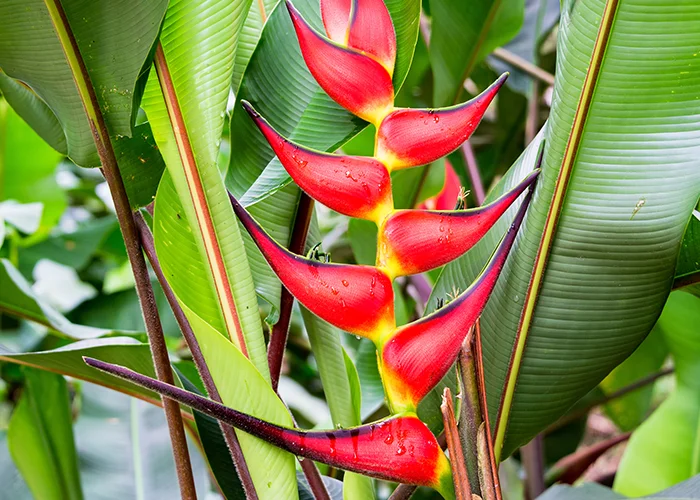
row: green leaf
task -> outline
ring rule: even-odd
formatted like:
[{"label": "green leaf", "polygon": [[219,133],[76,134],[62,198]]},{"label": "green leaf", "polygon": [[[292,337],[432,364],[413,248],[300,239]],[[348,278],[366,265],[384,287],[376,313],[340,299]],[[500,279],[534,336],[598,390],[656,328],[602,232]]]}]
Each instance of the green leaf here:
[{"label": "green leaf", "polygon": [[434,77],[433,105],[444,106],[459,102],[462,86],[477,64],[487,56],[491,51],[507,42],[517,34],[523,22],[524,14],[524,0],[485,0],[477,2],[457,0],[438,1],[430,0],[430,9],[432,16],[430,44],[430,54]]},{"label": "green leaf", "polygon": [[[165,67],[159,69],[172,79],[172,87],[161,89],[155,74],[151,74],[142,103],[168,169],[161,181],[156,198],[154,221],[155,245],[162,268],[179,301],[218,331],[246,350],[255,367],[267,378],[268,373],[266,352],[253,281],[243,248],[243,241],[217,165],[220,142],[233,67],[237,35],[243,22],[243,3],[230,0],[212,0],[196,3],[184,1],[170,2],[161,37]],[[191,150],[195,163],[178,147],[165,101],[173,112],[181,114],[185,129],[178,128],[179,147]]]},{"label": "green leaf", "polygon": [[[595,483],[586,483],[582,485],[574,487],[566,485],[557,485],[551,488],[537,499],[539,500],[616,500],[628,498],[600,485]],[[696,500],[700,499],[700,474],[690,479],[657,494],[638,498],[637,500],[645,500],[661,498],[668,500]]]},{"label": "green leaf", "polygon": [[235,62],[232,83],[232,89],[237,93],[243,74],[254,51],[259,41],[263,28],[264,24],[279,0],[257,0],[250,3],[249,10],[242,28],[238,41],[235,57]]},{"label": "green leaf", "polygon": [[17,469],[10,455],[7,444],[7,431],[0,431],[0,484],[2,484],[4,495],[13,500],[33,500],[32,495],[27,486],[20,473]]},{"label": "green leaf", "polygon": [[[601,382],[600,386],[606,396],[660,370],[668,353],[663,334],[657,326],[652,331],[629,358],[619,365]],[[620,430],[627,431],[634,429],[644,421],[651,407],[654,385],[649,384],[608,403],[604,407],[606,413]]]},{"label": "green leaf", "polygon": [[[289,177],[258,130],[240,104],[241,99],[248,100],[281,134],[303,145],[324,151],[334,151],[366,126],[364,122],[343,109],[329,98],[318,85],[308,71],[301,55],[289,15],[283,3],[279,3],[269,15],[242,78],[231,122],[232,155],[227,177],[227,186],[244,205],[253,205],[291,182]],[[389,0],[387,6],[394,22],[397,39],[397,60],[393,84],[399,89],[408,72],[418,36],[420,5],[419,0]],[[314,0],[297,0],[294,5],[319,31],[323,32],[318,2]]]},{"label": "green leaf", "polygon": [[675,287],[682,286],[698,281],[698,276],[700,273],[700,211],[694,210],[691,216],[682,241],[679,257],[676,269],[676,280],[674,284]]},{"label": "green leaf", "polygon": [[84,356],[92,357],[116,364],[120,364],[145,375],[155,377],[149,345],[124,336],[111,338],[79,341],[53,350],[23,353],[12,353],[6,352],[0,348],[0,361],[6,361],[57,373],[101,385],[130,395],[154,404],[159,404],[160,397],[153,392],[140,388],[88,366],[83,361]]},{"label": "green leaf", "polygon": [[[101,5],[75,0],[63,0],[62,5],[83,59],[110,133],[130,136],[139,92],[137,82],[157,36],[167,4],[166,0],[143,2],[136,0],[114,0]],[[79,165],[88,167],[99,165],[92,134],[82,99],[67,57],[72,57],[67,38],[58,36],[48,8],[55,9],[54,0],[47,4],[40,0],[11,0],[0,5],[0,17],[8,20],[0,36],[0,67],[8,76],[23,81],[47,104],[63,127],[66,139],[68,156]],[[36,124],[37,103],[28,106],[25,101],[16,111],[28,113],[27,121]]]},{"label": "green leaf", "polygon": [[73,436],[71,403],[66,381],[62,376],[31,369],[24,369],[25,383],[24,389],[11,418],[8,429],[8,446],[13,459],[36,499],[45,500],[79,500],[83,498],[78,467],[78,463]]},{"label": "green leaf", "polygon": [[364,422],[380,408],[385,404],[385,396],[383,386],[378,369],[377,356],[377,352],[373,343],[368,339],[361,339],[359,345],[356,356],[356,366],[360,383],[362,395],[361,417]]},{"label": "green leaf", "polygon": [[[41,202],[43,206],[38,236],[45,235],[56,224],[67,205],[66,193],[59,186],[55,178],[55,171],[61,158],[60,154],[56,153],[19,115],[0,100],[0,146],[0,164],[0,200],[14,200],[21,203]],[[0,74],[0,83],[7,77]]]},{"label": "green leaf", "polygon": [[[520,235],[481,321],[490,416],[504,457],[554,421],[636,349],[653,326],[669,292],[683,232],[700,190],[700,126],[691,118],[700,112],[700,103],[697,99],[700,60],[689,47],[700,44],[700,34],[689,28],[700,21],[700,6],[692,1],[670,4],[662,0],[627,0],[618,4],[599,0],[580,0],[564,4],[558,49],[558,71],[551,116],[546,129],[547,144],[540,178]],[[465,289],[482,266],[510,219],[507,214],[485,242],[446,270],[440,286],[447,291],[454,285]],[[491,194],[497,197],[533,167],[537,144],[529,146],[525,157]],[[611,30],[594,51],[605,7],[617,5],[617,13],[608,11],[604,23]],[[520,357],[509,369],[516,338]],[[552,241],[539,248],[543,234]],[[531,280],[537,255],[538,274]],[[552,202],[562,209],[550,213]],[[599,73],[586,73],[592,68],[599,68]]]},{"label": "green leaf", "polygon": [[[293,423],[287,408],[272,389],[268,381],[235,346],[192,311],[183,307],[200,342],[201,349],[224,404],[243,412],[282,426],[292,427]],[[244,432],[236,430],[237,435],[258,494],[262,498],[296,498],[297,492],[294,459],[292,455]]]},{"label": "green leaf", "polygon": [[130,332],[121,332],[99,328],[88,327],[72,323],[52,307],[37,298],[32,290],[31,286],[10,262],[4,259],[0,259],[0,311],[14,316],[32,321],[48,328],[67,339],[87,339],[116,334],[121,336]]},{"label": "green leaf", "polygon": [[630,496],[639,496],[656,492],[700,473],[700,333],[697,327],[700,317],[700,298],[681,291],[676,291],[671,294],[658,323],[675,363],[677,386],[675,390],[633,434],[626,449],[615,479],[615,490]]},{"label": "green leaf", "polygon": [[[90,499],[109,500],[131,499],[144,500],[155,498],[178,498],[180,494],[168,430],[163,411],[155,406],[92,384],[82,384],[80,394],[80,414],[75,424],[75,440],[81,466],[81,475],[85,497]],[[195,444],[189,439],[188,444],[196,490],[202,499],[210,492],[209,471]]]}]

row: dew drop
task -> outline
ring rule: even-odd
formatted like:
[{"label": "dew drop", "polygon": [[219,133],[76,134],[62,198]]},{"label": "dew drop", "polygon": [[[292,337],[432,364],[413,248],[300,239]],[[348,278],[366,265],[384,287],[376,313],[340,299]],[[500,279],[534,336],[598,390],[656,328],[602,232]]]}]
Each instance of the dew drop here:
[{"label": "dew drop", "polygon": [[386,444],[390,444],[393,442],[393,438],[394,439],[392,434],[388,434],[385,438],[384,441]]},{"label": "dew drop", "polygon": [[345,299],[340,299],[340,303],[343,308],[347,307],[346,306],[346,304],[344,300]]},{"label": "dew drop", "polygon": [[331,287],[331,291],[333,295],[338,295],[339,291],[334,287]]},{"label": "dew drop", "polygon": [[444,239],[443,236],[440,236],[438,239],[438,243],[442,243]]},{"label": "dew drop", "polygon": [[442,226],[439,226],[439,230],[440,232],[444,232],[445,231],[444,226],[440,225]]},{"label": "dew drop", "polygon": [[412,458],[414,455],[414,445],[409,445],[408,452],[409,450],[409,454]]},{"label": "dew drop", "polygon": [[396,454],[398,456],[404,455],[406,453],[406,449],[405,446],[401,445],[399,445],[397,449]]},{"label": "dew drop", "polygon": [[349,282],[347,280],[343,279],[342,282],[342,284],[346,287],[350,286],[349,285]]}]

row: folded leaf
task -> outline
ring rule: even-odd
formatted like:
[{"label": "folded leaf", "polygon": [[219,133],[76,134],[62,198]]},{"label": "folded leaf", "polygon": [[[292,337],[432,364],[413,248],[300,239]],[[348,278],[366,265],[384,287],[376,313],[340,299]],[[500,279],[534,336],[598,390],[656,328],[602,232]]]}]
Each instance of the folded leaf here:
[{"label": "folded leaf", "polygon": [[432,162],[454,151],[469,138],[480,122],[489,105],[509,74],[505,73],[480,95],[469,101],[455,106],[437,109],[423,109],[403,108],[395,110],[385,117],[378,128],[375,157],[392,170],[422,165]]},{"label": "folded leaf", "polygon": [[373,58],[351,49],[343,47],[324,37],[313,30],[291,3],[287,0],[286,4],[296,31],[301,51],[308,68],[318,83],[329,96],[339,104],[361,118],[378,125],[393,107],[394,92],[391,76],[383,66]]},{"label": "folded leaf", "polygon": [[267,140],[284,167],[297,184],[314,199],[338,212],[349,216],[373,220],[379,222],[393,209],[390,175],[385,166],[371,157],[334,155],[313,150],[296,144],[284,138],[263,118],[259,115],[247,101],[242,101],[242,106],[248,112]]},{"label": "folded leaf", "polygon": [[341,329],[354,334],[376,339],[383,333],[390,331],[395,327],[394,318],[393,292],[391,280],[382,270],[374,267],[325,263],[295,255],[279,245],[261,228],[233,196],[229,195],[234,211],[280,280],[295,298],[316,315]]},{"label": "folded leaf", "polygon": [[403,210],[397,211],[390,215],[380,229],[378,249],[379,253],[378,263],[389,270],[391,276],[415,274],[430,270],[443,265],[459,257],[475,245],[491,228],[503,214],[534,181],[540,170],[535,170],[512,190],[488,205],[474,209],[457,211],[437,211]]},{"label": "folded leaf", "polygon": [[470,287],[445,307],[422,319],[399,328],[386,338],[379,341],[382,344],[380,366],[386,393],[393,412],[408,411],[414,410],[420,401],[444,376],[455,361],[468,331],[474,324],[482,312],[499,276],[526,212],[532,193],[528,192],[510,228],[482,273]]},{"label": "folded leaf", "polygon": [[83,358],[88,365],[150,389],[222,421],[298,456],[308,458],[339,468],[387,480],[432,487],[448,498],[453,498],[450,465],[435,437],[420,419],[413,414],[391,417],[385,420],[355,428],[326,431],[305,431],[284,427],[267,422],[225,406],[198,395],[159,381],[120,366],[107,363],[91,358]]}]

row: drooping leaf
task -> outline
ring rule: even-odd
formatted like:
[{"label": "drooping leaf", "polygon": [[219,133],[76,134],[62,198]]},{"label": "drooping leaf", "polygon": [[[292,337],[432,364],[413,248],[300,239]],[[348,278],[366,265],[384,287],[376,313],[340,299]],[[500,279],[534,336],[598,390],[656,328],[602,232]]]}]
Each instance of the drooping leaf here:
[{"label": "drooping leaf", "polygon": [[[539,497],[538,500],[618,500],[628,498],[596,483],[585,483],[580,486],[556,485]],[[667,500],[697,500],[700,496],[700,474],[694,477],[654,495],[641,497],[637,497],[637,500],[666,499]]]},{"label": "drooping leaf", "polygon": [[169,172],[162,178],[156,198],[154,220],[154,237],[159,259],[171,287],[180,301],[223,335],[230,338],[252,361],[255,367],[266,377],[268,372],[262,330],[252,278],[243,249],[243,241],[227,198],[217,161],[234,60],[236,41],[246,8],[243,3],[230,0],[209,0],[203,3],[171,2],[161,33],[162,54],[156,58],[158,74],[152,73],[145,92],[143,105]]},{"label": "drooping leaf", "polygon": [[[547,143],[543,170],[521,237],[505,269],[502,279],[482,318],[485,364],[490,414],[504,457],[560,416],[634,350],[651,329],[669,292],[683,232],[700,190],[700,170],[697,161],[700,144],[700,127],[681,125],[700,111],[700,102],[695,99],[700,62],[688,48],[700,42],[699,35],[686,27],[700,20],[700,7],[689,1],[670,6],[667,2],[581,0],[564,4],[558,51],[559,69],[550,120],[546,128]],[[472,250],[465,259],[448,266],[440,285],[443,291],[467,282],[490,250]],[[493,192],[494,197],[522,177],[522,161]],[[633,22],[639,12],[648,12],[648,22]],[[516,338],[518,346],[512,371],[509,367]],[[536,255],[540,256],[535,279],[531,280]],[[679,64],[687,71],[679,81],[676,71]],[[680,150],[676,143],[682,139],[687,147]],[[644,132],[644,143],[635,141]],[[679,38],[668,33],[687,33]],[[534,145],[525,154],[530,159]],[[543,231],[547,238],[540,248]]]},{"label": "drooping leaf", "polygon": [[62,376],[34,369],[24,369],[25,383],[23,392],[13,412],[8,429],[8,446],[13,459],[35,498],[50,500],[83,500],[77,456],[73,436],[71,401],[66,381]]},{"label": "drooping leaf", "polygon": [[[105,119],[111,133],[130,136],[138,95],[137,81],[159,31],[168,1],[142,2],[135,0],[118,0],[100,4],[75,0],[65,0],[61,4],[80,51]],[[71,54],[69,37],[61,28],[56,29],[54,25],[58,18],[56,0],[45,3],[39,0],[25,1],[16,0],[2,3],[0,17],[9,21],[0,35],[0,68],[10,77],[20,80],[29,86],[52,110],[65,132],[68,156],[79,165],[89,167],[99,165],[91,130],[83,103],[84,89],[78,88],[72,74],[78,70],[76,61],[65,54]],[[17,108],[18,113],[29,112],[30,107],[23,105]],[[35,117],[28,116],[29,123],[36,123]],[[36,103],[30,109],[36,112]]]},{"label": "drooping leaf", "polygon": [[674,287],[679,287],[686,286],[692,283],[697,283],[700,272],[700,211],[694,210],[690,218],[682,241],[676,272]]}]

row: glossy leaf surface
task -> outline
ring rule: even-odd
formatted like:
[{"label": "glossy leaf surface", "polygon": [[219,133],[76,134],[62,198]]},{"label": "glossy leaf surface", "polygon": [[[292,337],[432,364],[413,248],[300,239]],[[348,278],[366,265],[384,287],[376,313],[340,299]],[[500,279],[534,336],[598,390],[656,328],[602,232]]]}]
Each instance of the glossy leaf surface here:
[{"label": "glossy leaf surface", "polygon": [[[700,144],[700,127],[690,118],[700,112],[700,102],[695,98],[700,62],[691,49],[700,41],[690,26],[700,21],[700,8],[693,2],[682,2],[671,8],[665,1],[625,1],[619,3],[590,102],[585,123],[573,128],[582,132],[563,201],[534,310],[528,322],[529,331],[520,366],[510,403],[502,398],[533,267],[577,109],[581,106],[581,92],[606,1],[581,0],[564,4],[558,51],[559,68],[550,121],[546,128],[547,143],[541,177],[519,241],[481,320],[490,415],[494,426],[501,408],[510,408],[508,422],[499,423],[504,441],[503,458],[559,417],[637,347],[651,329],[668,294],[683,232],[700,190],[700,170],[697,161]],[[441,294],[470,281],[483,264],[497,236],[486,236],[483,244],[446,269],[435,293]],[[535,145],[530,146],[521,160],[492,193],[492,197],[511,189],[532,167]],[[676,72],[688,71],[680,81]]]},{"label": "glossy leaf surface", "polygon": [[[79,47],[111,133],[130,136],[138,78],[157,37],[167,4],[164,0],[143,3],[137,0],[117,0],[98,7],[94,3],[73,0],[61,2]],[[46,3],[41,0],[4,2],[0,8],[0,17],[10,21],[0,35],[0,67],[9,76],[23,81],[47,103],[64,129],[69,157],[79,165],[89,167],[99,165],[91,131],[80,95],[63,48],[68,42],[57,35]]]}]

